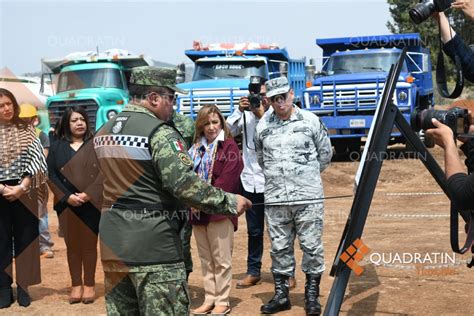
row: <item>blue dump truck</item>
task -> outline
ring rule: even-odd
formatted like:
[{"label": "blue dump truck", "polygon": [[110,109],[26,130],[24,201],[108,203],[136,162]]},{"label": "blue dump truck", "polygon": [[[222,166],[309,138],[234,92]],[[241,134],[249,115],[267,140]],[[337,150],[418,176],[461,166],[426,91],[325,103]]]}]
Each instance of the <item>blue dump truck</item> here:
[{"label": "blue dump truck", "polygon": [[182,89],[186,90],[187,94],[178,96],[176,106],[178,112],[189,115],[194,119],[201,107],[207,104],[214,104],[218,106],[222,113],[226,116],[230,115],[238,105],[240,97],[248,95],[249,77],[256,75],[268,79],[284,75],[288,77],[291,86],[295,92],[295,102],[302,103],[302,96],[305,85],[305,59],[291,59],[286,49],[275,46],[256,44],[211,44],[206,48],[197,47],[191,50],[186,50],[185,54],[194,62],[194,73],[191,81],[177,85]]},{"label": "blue dump truck", "polygon": [[[363,137],[367,136],[378,103],[381,97],[387,75],[390,68],[398,59],[402,49],[406,47],[408,51],[396,88],[394,96],[394,102],[400,109],[406,119],[410,123],[410,115],[415,108],[425,109],[434,106],[431,59],[429,50],[423,47],[419,33],[373,36],[317,39],[316,44],[323,49],[323,63],[321,71],[309,75],[312,81],[304,92],[304,102],[303,107],[318,115],[328,128],[331,139],[337,154],[346,154],[360,149]],[[394,127],[391,143],[405,143],[403,139]]]}]

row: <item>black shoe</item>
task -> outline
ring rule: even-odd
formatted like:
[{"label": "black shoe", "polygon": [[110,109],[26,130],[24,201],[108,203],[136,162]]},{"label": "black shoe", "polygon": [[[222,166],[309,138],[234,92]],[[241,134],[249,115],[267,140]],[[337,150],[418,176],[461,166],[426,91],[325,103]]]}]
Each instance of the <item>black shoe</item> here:
[{"label": "black shoe", "polygon": [[273,314],[278,312],[287,310],[291,309],[291,304],[289,298],[289,281],[288,283],[289,276],[278,274],[274,274],[275,293],[272,299],[268,303],[261,306],[261,314]]},{"label": "black shoe", "polygon": [[14,301],[13,291],[11,287],[10,288],[6,288],[0,289],[0,309],[7,308],[11,306],[11,305]]},{"label": "black shoe", "polygon": [[24,289],[20,287],[17,287],[17,296],[18,304],[23,307],[28,307],[31,303],[31,299],[30,297],[27,289]]},{"label": "black shoe", "polygon": [[321,315],[321,305],[319,299],[319,287],[321,278],[321,274],[306,274],[305,295],[305,309],[306,315]]}]

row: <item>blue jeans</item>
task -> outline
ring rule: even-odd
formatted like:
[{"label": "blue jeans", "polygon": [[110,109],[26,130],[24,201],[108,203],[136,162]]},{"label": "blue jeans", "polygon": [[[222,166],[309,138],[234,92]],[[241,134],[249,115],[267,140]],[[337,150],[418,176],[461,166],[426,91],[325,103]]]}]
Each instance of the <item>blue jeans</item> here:
[{"label": "blue jeans", "polygon": [[40,252],[46,251],[47,250],[51,250],[54,244],[51,239],[51,237],[48,226],[48,217],[47,202],[47,198],[43,203],[39,205],[39,236]]},{"label": "blue jeans", "polygon": [[[247,274],[254,276],[260,276],[260,272],[262,263],[261,263],[263,252],[264,220],[264,204],[254,206],[250,209],[246,211],[246,216],[248,236],[248,245],[247,268]],[[264,193],[252,193],[244,190],[243,192],[244,196],[254,203],[264,203]]]}]

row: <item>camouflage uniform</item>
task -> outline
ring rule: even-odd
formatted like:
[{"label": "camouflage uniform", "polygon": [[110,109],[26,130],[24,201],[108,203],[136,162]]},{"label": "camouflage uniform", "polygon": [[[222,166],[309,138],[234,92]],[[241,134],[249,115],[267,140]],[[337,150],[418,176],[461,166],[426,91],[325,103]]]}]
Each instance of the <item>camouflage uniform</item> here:
[{"label": "camouflage uniform", "polygon": [[321,237],[323,226],[323,202],[307,202],[317,198],[322,198],[324,194],[320,174],[329,164],[332,156],[331,144],[326,129],[317,116],[309,112],[302,110],[295,106],[295,111],[288,120],[282,121],[274,112],[265,116],[259,123],[256,128],[255,144],[258,161],[264,171],[265,179],[265,203],[270,205],[266,205],[265,210],[266,221],[271,242],[272,272],[278,274],[291,276],[295,260],[293,247],[295,235],[299,236],[301,248],[303,252],[302,270],[307,274],[320,274],[324,269],[323,247]]},{"label": "camouflage uniform", "polygon": [[[193,142],[195,131],[195,126],[194,122],[190,117],[186,116],[174,111],[171,120],[175,127],[180,133],[184,140],[188,149],[190,148]],[[188,275],[193,271],[193,265],[191,253],[191,246],[192,226],[189,221],[186,221],[183,226],[181,233],[181,237],[183,244],[184,261],[185,263],[186,271]]]},{"label": "camouflage uniform", "polygon": [[[192,162],[187,153],[180,134],[174,127],[160,120],[146,108],[135,104],[128,104],[121,113],[104,125],[94,138],[94,145],[104,177],[104,207],[100,225],[101,249],[101,258],[105,274],[106,296],[106,305],[108,314],[185,315],[189,313],[189,297],[187,291],[185,267],[179,233],[181,228],[182,218],[177,217],[182,202],[211,214],[218,213],[235,216],[237,203],[235,195],[226,193],[203,182],[192,172]],[[138,85],[174,87],[171,83],[175,78],[150,67],[132,70],[131,83]]]}]

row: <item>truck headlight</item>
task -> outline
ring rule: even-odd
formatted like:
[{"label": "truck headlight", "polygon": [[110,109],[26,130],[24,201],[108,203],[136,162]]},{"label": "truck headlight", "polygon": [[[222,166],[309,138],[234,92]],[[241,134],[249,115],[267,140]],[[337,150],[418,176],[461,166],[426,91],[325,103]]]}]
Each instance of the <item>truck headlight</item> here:
[{"label": "truck headlight", "polygon": [[107,113],[107,119],[109,120],[115,117],[118,113],[116,110],[109,110]]},{"label": "truck headlight", "polygon": [[398,100],[402,101],[406,101],[408,97],[408,95],[405,91],[402,91],[398,92]]},{"label": "truck headlight", "polygon": [[312,103],[320,105],[319,104],[321,103],[320,96],[317,94],[313,96],[312,101],[313,101]]}]

